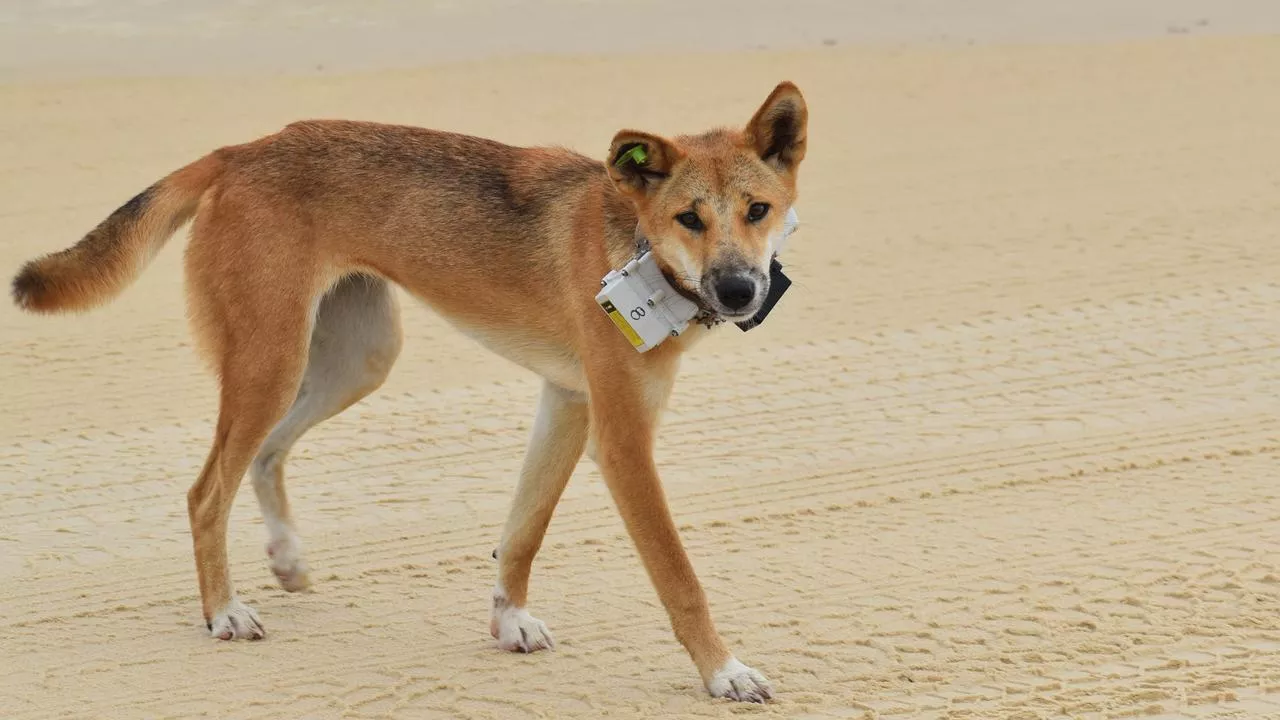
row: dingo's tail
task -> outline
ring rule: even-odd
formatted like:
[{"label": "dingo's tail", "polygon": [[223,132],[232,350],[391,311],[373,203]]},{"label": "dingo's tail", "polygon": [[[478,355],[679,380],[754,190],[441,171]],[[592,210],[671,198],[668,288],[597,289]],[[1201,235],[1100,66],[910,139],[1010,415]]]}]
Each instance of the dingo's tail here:
[{"label": "dingo's tail", "polygon": [[135,280],[173,234],[194,215],[203,194],[221,175],[224,164],[218,153],[213,153],[171,174],[142,192],[116,210],[74,246],[27,262],[12,281],[12,295],[15,303],[24,310],[40,313],[87,310],[113,299]]}]

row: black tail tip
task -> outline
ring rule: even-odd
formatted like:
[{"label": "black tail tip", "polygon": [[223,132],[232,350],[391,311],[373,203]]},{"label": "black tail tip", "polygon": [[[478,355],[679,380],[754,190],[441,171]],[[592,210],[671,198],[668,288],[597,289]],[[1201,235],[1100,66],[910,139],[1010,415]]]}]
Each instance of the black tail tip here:
[{"label": "black tail tip", "polygon": [[11,295],[14,302],[19,308],[30,311],[37,311],[42,310],[50,289],[46,278],[36,266],[36,262],[28,262],[14,278],[11,284]]}]

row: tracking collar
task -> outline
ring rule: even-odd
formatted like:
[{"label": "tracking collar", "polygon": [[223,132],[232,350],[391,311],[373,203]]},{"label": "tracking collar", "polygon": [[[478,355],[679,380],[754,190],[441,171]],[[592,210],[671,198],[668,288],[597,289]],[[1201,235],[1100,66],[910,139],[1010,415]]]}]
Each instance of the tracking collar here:
[{"label": "tracking collar", "polygon": [[[637,351],[644,353],[670,337],[679,337],[692,322],[712,327],[723,322],[723,318],[705,306],[699,297],[689,292],[660,268],[652,254],[649,241],[636,227],[636,254],[623,268],[611,271],[601,282],[601,289],[596,296],[596,301]],[[788,238],[798,226],[798,216],[792,207],[787,212],[781,234],[776,242],[770,268],[770,285],[768,294],[759,311],[753,317],[734,323],[745,332],[761,324],[791,284],[777,258]]]}]

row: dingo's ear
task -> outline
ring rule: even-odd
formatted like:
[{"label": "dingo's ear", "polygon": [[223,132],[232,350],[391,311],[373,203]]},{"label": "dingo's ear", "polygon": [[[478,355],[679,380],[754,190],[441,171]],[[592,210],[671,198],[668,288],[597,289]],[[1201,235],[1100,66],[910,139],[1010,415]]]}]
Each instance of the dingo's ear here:
[{"label": "dingo's ear", "polygon": [[612,142],[607,163],[608,172],[614,184],[621,192],[634,198],[645,195],[660,184],[669,174],[676,161],[683,157],[683,153],[668,140],[651,134],[628,130],[622,130],[616,134]]},{"label": "dingo's ear", "polygon": [[794,173],[806,152],[808,107],[798,88],[792,82],[782,82],[773,91],[748,124],[745,131],[747,139],[765,162],[786,173]]}]

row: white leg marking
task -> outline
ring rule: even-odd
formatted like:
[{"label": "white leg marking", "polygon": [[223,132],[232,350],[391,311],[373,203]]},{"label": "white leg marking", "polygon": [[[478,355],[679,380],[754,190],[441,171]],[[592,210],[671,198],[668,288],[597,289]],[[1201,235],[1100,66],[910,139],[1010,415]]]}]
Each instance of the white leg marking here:
[{"label": "white leg marking", "polygon": [[[282,514],[278,501],[278,484],[281,478],[284,450],[271,449],[260,453],[253,463],[251,469],[252,481],[269,536],[266,551],[269,558],[269,566],[284,589],[290,592],[296,592],[306,589],[310,585],[307,565],[302,554],[302,546],[296,531]],[[276,433],[266,442],[270,443],[275,439]]]},{"label": "white leg marking", "polygon": [[234,597],[216,614],[208,626],[212,637],[223,640],[246,639],[261,639],[265,637],[265,630],[257,614],[254,610]]},{"label": "white leg marking", "polygon": [[723,667],[716,672],[708,686],[708,690],[713,697],[722,697],[737,701],[762,703],[773,696],[772,686],[764,676],[755,670],[743,664],[734,657],[730,657]]},{"label": "white leg marking", "polygon": [[267,520],[270,540],[266,547],[270,568],[286,591],[297,592],[307,589],[310,585],[309,576],[309,569],[303,557],[301,541],[292,528],[283,522]]},{"label": "white leg marking", "polygon": [[501,585],[496,585],[493,594],[493,604],[491,612],[491,633],[497,640],[500,648],[507,651],[529,653],[544,649],[554,649],[555,645],[554,639],[545,623],[529,614],[527,610],[511,606]]}]

